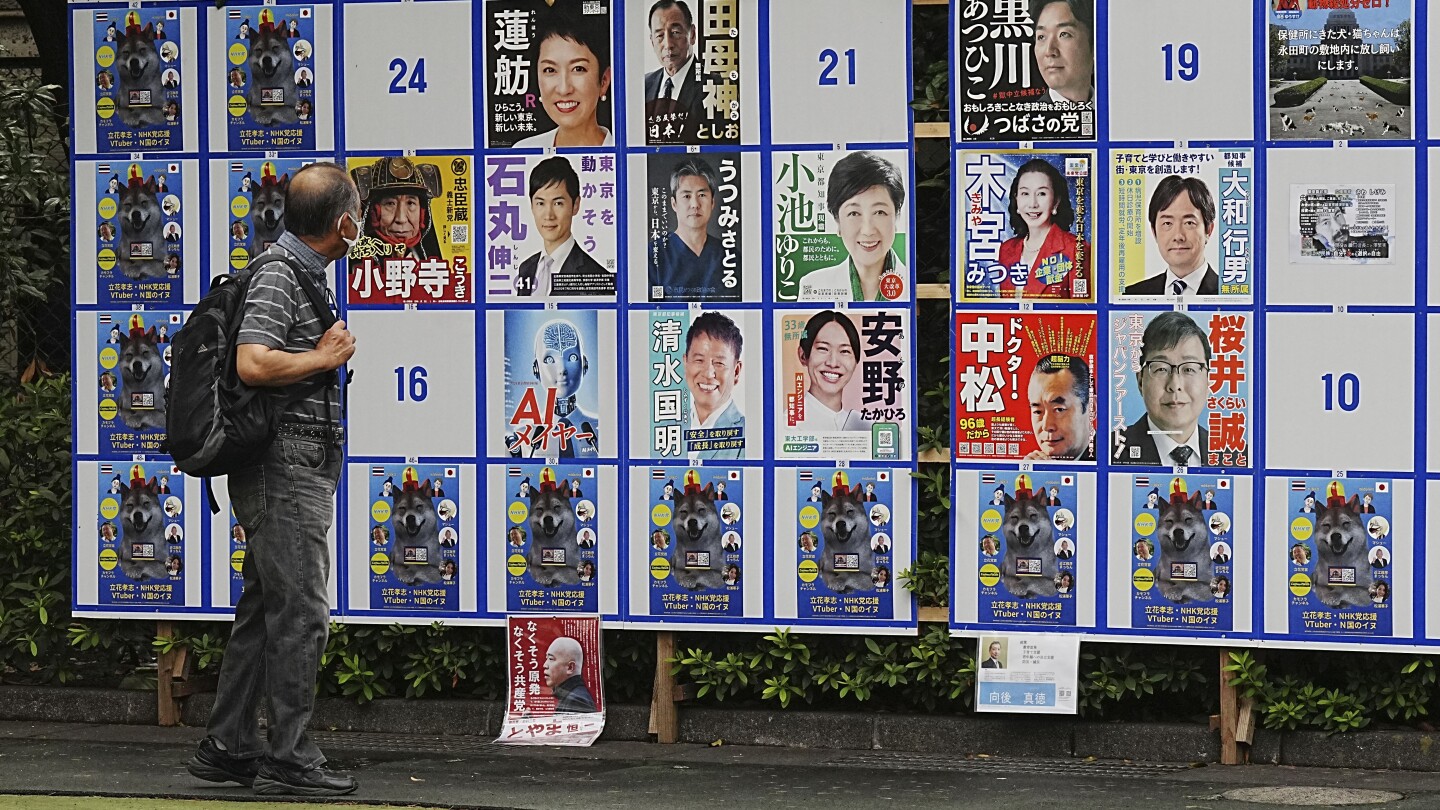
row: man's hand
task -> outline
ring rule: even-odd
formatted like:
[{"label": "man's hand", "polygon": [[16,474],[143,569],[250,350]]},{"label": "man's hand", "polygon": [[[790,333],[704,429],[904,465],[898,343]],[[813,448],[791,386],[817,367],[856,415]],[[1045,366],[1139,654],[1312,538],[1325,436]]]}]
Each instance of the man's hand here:
[{"label": "man's hand", "polygon": [[355,352],[356,344],[354,336],[347,330],[345,320],[337,320],[322,336],[313,351],[320,356],[319,362],[324,363],[320,370],[333,370],[348,362]]}]

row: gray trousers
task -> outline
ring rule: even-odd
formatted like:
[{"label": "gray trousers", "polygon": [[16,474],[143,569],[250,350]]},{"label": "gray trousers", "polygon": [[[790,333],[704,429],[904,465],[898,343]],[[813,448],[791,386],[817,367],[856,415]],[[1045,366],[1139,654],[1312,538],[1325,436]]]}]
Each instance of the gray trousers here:
[{"label": "gray trousers", "polygon": [[[234,756],[246,758],[263,754],[283,765],[307,769],[323,764],[326,759],[305,732],[314,708],[319,662],[328,638],[329,610],[327,584],[330,568],[327,535],[333,520],[335,494],[342,465],[342,448],[314,441],[282,437],[276,439],[258,466],[229,475],[229,492],[235,516],[246,532],[248,546],[242,569],[244,586],[222,667],[208,730]],[[262,695],[267,699],[268,745],[260,743],[258,726],[258,702]]]}]

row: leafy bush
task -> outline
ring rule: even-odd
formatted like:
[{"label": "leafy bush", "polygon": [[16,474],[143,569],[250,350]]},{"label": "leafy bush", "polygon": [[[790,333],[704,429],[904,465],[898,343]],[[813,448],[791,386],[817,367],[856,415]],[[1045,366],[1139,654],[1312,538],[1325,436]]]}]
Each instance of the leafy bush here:
[{"label": "leafy bush", "polygon": [[1295,107],[1303,103],[1312,95],[1327,83],[1327,78],[1320,77],[1276,91],[1273,107]]},{"label": "leafy bush", "polygon": [[1411,86],[1407,83],[1391,81],[1370,76],[1362,76],[1359,80],[1361,84],[1368,88],[1389,102],[1400,105],[1407,106],[1411,105]]}]

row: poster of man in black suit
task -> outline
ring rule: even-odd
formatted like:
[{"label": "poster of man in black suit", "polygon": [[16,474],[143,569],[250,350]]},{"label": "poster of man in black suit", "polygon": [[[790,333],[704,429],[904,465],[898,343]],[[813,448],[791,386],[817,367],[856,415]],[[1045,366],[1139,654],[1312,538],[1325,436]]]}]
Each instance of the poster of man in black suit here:
[{"label": "poster of man in black suit", "polygon": [[1166,271],[1125,286],[1124,295],[1159,295],[1183,298],[1219,295],[1219,276],[1206,258],[1206,247],[1215,230],[1216,218],[1216,204],[1210,189],[1198,176],[1170,175],[1157,185],[1149,203],[1147,214],[1150,231],[1167,266]]},{"label": "poster of man in black suit", "polygon": [[[738,83],[731,76],[716,73],[704,54],[720,54],[739,60],[733,37],[719,32],[733,31],[738,20],[711,20],[703,42],[700,35],[701,26],[688,0],[656,0],[649,8],[645,23],[647,38],[659,66],[644,76],[644,118],[645,141],[647,145],[738,144],[738,115],[733,115],[732,101],[738,106]],[[726,12],[733,17],[739,11],[732,6],[725,6]],[[732,40],[727,44],[716,39]]]}]

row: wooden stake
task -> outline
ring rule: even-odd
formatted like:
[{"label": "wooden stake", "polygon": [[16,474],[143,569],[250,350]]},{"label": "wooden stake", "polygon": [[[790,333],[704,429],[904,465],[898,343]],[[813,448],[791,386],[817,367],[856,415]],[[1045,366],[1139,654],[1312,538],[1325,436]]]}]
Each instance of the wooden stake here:
[{"label": "wooden stake", "polygon": [[[176,726],[180,723],[181,705],[173,692],[175,678],[183,664],[185,656],[183,649],[173,649],[169,652],[161,652],[157,658],[157,723],[161,726]],[[156,637],[174,637],[174,624],[169,621],[157,621]]]},{"label": "wooden stake", "polygon": [[678,713],[675,706],[676,692],[676,685],[668,659],[673,658],[675,654],[675,640],[674,633],[670,631],[661,631],[657,633],[656,643],[657,659],[656,663],[649,726],[649,732],[656,734],[658,743],[671,744],[678,742]]},{"label": "wooden stake", "polygon": [[1227,765],[1243,764],[1243,759],[1237,739],[1237,731],[1240,717],[1238,691],[1232,682],[1230,673],[1225,672],[1224,668],[1230,664],[1229,648],[1221,648],[1219,652],[1220,660],[1220,692],[1219,696],[1220,710],[1220,755],[1221,763]]}]

